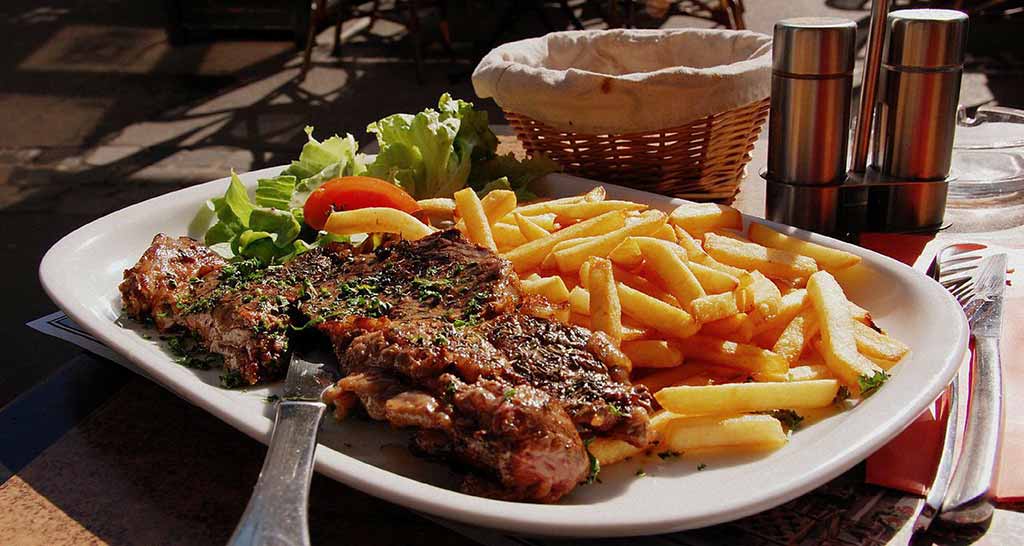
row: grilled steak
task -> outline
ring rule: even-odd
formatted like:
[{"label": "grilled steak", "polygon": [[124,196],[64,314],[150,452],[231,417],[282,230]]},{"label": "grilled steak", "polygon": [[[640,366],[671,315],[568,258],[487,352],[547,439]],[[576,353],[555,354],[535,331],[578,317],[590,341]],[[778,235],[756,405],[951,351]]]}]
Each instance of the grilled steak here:
[{"label": "grilled steak", "polygon": [[362,331],[384,327],[393,322],[437,318],[459,325],[468,324],[513,308],[519,301],[518,280],[509,263],[484,248],[468,243],[457,230],[449,230],[412,242],[402,241],[378,248],[375,252],[362,254],[352,253],[346,254],[344,265],[336,277],[321,284],[301,306],[301,311],[342,350],[352,336]]},{"label": "grilled steak", "polygon": [[458,461],[472,468],[463,488],[474,493],[513,500],[554,502],[586,477],[589,459],[581,439],[599,435],[623,439],[640,447],[648,444],[647,418],[653,402],[645,388],[629,386],[627,359],[604,335],[536,316],[537,303],[520,295],[518,280],[508,262],[450,230],[412,242],[400,241],[365,253],[344,245],[307,252],[285,265],[252,272],[240,264],[228,264],[194,241],[158,237],[138,265],[127,271],[121,287],[127,312],[137,318],[160,318],[160,329],[181,329],[195,333],[211,351],[224,355],[226,371],[236,371],[247,384],[280,376],[291,330],[317,329],[332,343],[345,376],[325,396],[339,418],[360,407],[372,418],[415,429],[414,448],[423,453]]},{"label": "grilled steak", "polygon": [[218,254],[193,239],[186,237],[172,238],[159,233],[134,267],[125,270],[122,282],[119,287],[124,308],[129,316],[143,322],[152,321],[160,331],[167,331],[176,326],[177,304],[179,298],[190,294],[195,283],[214,282],[227,262]]},{"label": "grilled steak", "polygon": [[560,402],[584,436],[600,435],[618,438],[638,446],[647,446],[647,425],[652,403],[650,393],[643,386],[631,387],[628,379],[629,361],[605,335],[574,326],[522,314],[511,313],[499,316],[481,326],[480,332],[510,363],[518,382],[535,386],[547,392]]},{"label": "grilled steak", "polygon": [[321,251],[304,253],[286,265],[264,268],[245,262],[230,264],[210,249],[187,237],[172,239],[159,234],[135,267],[126,270],[120,288],[125,309],[129,316],[139,320],[152,320],[161,332],[184,332],[194,335],[205,349],[223,357],[223,383],[230,387],[282,378],[285,370],[283,364],[289,343],[288,334],[296,304],[309,287],[329,276],[341,265],[336,253]]}]

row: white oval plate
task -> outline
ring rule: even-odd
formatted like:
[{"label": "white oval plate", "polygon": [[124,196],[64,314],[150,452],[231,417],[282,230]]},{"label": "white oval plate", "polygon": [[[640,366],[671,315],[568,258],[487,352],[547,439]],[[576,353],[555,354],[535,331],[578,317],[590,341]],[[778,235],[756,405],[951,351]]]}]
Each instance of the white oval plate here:
[{"label": "white oval plate", "polygon": [[[907,426],[939,395],[961,362],[967,347],[967,325],[960,307],[940,285],[897,261],[865,249],[792,228],[782,228],[791,234],[861,255],[863,262],[840,278],[853,301],[870,310],[879,324],[911,347],[913,352],[895,368],[892,379],[877,393],[853,409],[802,428],[778,451],[755,456],[630,461],[604,470],[601,483],[582,486],[555,506],[498,501],[466,495],[455,491],[456,477],[444,466],[415,458],[405,448],[406,436],[380,423],[351,419],[341,423],[328,419],[323,427],[315,464],[318,471],[347,485],[395,503],[444,518],[521,533],[564,536],[623,536],[661,533],[711,525],[747,516],[774,507],[821,485],[857,464]],[[41,262],[40,277],[47,294],[76,322],[137,365],[141,371],[170,390],[265,444],[271,432],[273,406],[264,398],[281,387],[276,385],[233,391],[219,388],[216,371],[199,372],[180,366],[140,326],[121,320],[117,287],[124,269],[134,264],[157,232],[185,235],[196,212],[207,199],[224,194],[227,178],[167,194],[120,210],[80,228],[54,245]],[[579,194],[597,183],[566,175],[551,175],[538,183],[539,194],[552,197]],[[606,184],[609,197],[631,199],[670,211],[678,200]],[[258,179],[275,175],[281,166],[240,175],[251,189]],[[634,476],[642,468],[646,477]],[[708,466],[697,472],[699,462]]]}]

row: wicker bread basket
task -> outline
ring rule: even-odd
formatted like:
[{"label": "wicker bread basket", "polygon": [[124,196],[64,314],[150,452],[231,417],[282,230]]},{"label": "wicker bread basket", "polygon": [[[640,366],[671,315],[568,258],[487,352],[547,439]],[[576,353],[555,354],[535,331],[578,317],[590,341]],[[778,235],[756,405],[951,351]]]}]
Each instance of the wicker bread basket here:
[{"label": "wicker bread basket", "polygon": [[663,194],[692,199],[719,200],[731,198],[736,192],[752,150],[768,114],[770,77],[770,38],[751,32],[693,29],[669,31],[628,30],[566,32],[504,45],[487,55],[474,74],[474,85],[479,96],[495,98],[528,154],[545,154],[560,164],[566,172]]}]

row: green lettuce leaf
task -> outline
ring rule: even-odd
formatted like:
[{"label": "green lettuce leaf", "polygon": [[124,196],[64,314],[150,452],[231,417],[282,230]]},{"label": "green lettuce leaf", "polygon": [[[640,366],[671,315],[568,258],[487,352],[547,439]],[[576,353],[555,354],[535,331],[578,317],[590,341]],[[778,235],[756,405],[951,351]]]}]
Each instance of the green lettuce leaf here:
[{"label": "green lettuce leaf", "polygon": [[309,195],[327,181],[342,176],[359,175],[365,173],[367,160],[364,155],[358,153],[358,144],[350,133],[342,137],[335,135],[320,143],[313,136],[313,127],[306,127],[308,139],[300,155],[300,159],[294,162],[282,174],[296,177],[297,181],[290,200],[290,209],[301,209]]},{"label": "green lettuce leaf", "polygon": [[428,108],[417,114],[394,114],[369,125],[367,131],[376,135],[379,147],[377,158],[366,168],[369,175],[389,180],[406,190],[415,198],[447,197],[466,186],[474,160],[493,156],[498,141],[487,125],[487,112],[474,110],[471,103],[451,98],[447,93],[440,97],[437,110]]},{"label": "green lettuce leaf", "polygon": [[282,175],[274,178],[258,180],[258,184],[255,194],[255,202],[258,206],[284,210],[289,210],[292,196],[294,192],[297,180],[296,177],[288,175]]}]

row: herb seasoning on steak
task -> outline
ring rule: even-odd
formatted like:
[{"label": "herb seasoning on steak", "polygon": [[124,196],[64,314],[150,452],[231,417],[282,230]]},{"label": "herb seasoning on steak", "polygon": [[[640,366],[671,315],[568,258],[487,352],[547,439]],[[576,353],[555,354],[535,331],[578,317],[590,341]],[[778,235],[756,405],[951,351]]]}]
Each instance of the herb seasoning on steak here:
[{"label": "herb seasoning on steak", "polygon": [[648,444],[648,416],[654,401],[644,387],[629,385],[627,358],[602,334],[531,315],[537,305],[520,295],[518,278],[507,261],[449,229],[415,241],[398,241],[364,253],[343,244],[307,252],[287,264],[245,276],[193,240],[158,238],[137,266],[126,272],[122,290],[127,312],[136,318],[154,318],[154,308],[168,314],[157,325],[162,329],[178,328],[195,333],[211,351],[224,355],[226,370],[237,370],[247,384],[280,376],[290,331],[315,328],[329,338],[345,376],[324,395],[340,418],[359,408],[372,418],[415,430],[414,448],[421,453],[447,458],[469,467],[464,489],[472,493],[512,500],[554,502],[587,478],[590,464],[583,440],[598,436],[618,438],[642,447]]}]

